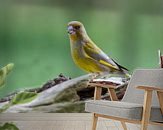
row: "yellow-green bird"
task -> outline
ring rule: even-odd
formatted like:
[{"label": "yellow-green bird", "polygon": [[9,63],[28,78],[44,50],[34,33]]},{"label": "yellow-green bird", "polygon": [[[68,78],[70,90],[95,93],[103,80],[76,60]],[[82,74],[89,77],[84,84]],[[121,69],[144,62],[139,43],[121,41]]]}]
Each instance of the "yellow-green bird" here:
[{"label": "yellow-green bird", "polygon": [[75,63],[82,69],[90,73],[101,73],[105,72],[110,73],[119,72],[123,74],[126,74],[128,70],[117,63],[111,58],[102,51],[89,37],[86,31],[84,26],[81,22],[77,21],[72,21],[68,23],[68,31],[70,40],[71,52],[72,57]]}]

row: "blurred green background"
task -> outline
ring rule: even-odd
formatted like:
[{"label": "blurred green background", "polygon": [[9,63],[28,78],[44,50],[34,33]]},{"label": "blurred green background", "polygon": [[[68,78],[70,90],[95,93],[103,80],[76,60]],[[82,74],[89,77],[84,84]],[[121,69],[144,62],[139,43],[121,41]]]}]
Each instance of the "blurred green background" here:
[{"label": "blurred green background", "polygon": [[11,62],[15,63],[14,71],[9,75],[7,84],[0,92],[0,98],[13,90],[30,87],[36,87],[61,73],[71,77],[76,77],[85,73],[77,67],[73,62],[70,53],[69,41],[66,28],[69,21],[76,20],[83,22],[89,35],[98,46],[100,47],[120,64],[126,67],[132,72],[134,68],[154,68],[158,67],[158,57],[157,52],[160,48],[163,52],[163,1],[161,0],[99,0],[30,0],[26,1],[18,0],[0,0],[0,67],[1,67]]}]

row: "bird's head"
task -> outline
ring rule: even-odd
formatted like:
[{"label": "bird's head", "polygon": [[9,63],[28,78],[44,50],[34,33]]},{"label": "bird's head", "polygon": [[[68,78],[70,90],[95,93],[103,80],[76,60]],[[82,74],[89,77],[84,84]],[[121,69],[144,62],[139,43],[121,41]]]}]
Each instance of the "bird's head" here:
[{"label": "bird's head", "polygon": [[66,28],[69,30],[67,30],[69,34],[70,37],[75,40],[83,38],[87,36],[87,34],[83,24],[81,22],[77,21],[72,21],[68,23],[68,27]]}]

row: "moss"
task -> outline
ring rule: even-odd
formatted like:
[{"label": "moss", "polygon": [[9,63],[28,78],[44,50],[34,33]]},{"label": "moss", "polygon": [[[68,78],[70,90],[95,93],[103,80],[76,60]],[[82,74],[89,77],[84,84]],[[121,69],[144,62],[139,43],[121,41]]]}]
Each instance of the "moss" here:
[{"label": "moss", "polygon": [[71,88],[69,89],[68,89],[65,91],[64,91],[57,96],[55,100],[55,103],[66,102],[72,102],[80,100],[80,98],[77,94],[75,90],[76,89]]},{"label": "moss", "polygon": [[67,101],[72,102],[79,101],[80,99],[79,94],[78,96],[77,91],[82,89],[86,87],[87,85],[86,86],[87,81],[80,81],[78,84],[74,85],[71,87],[67,89],[65,89],[62,93],[58,93],[60,94],[56,97],[54,102],[56,103],[65,102],[69,102]]},{"label": "moss", "polygon": [[68,104],[70,105],[62,106],[58,111],[57,109],[56,113],[77,113],[75,112],[81,113],[85,112],[85,102],[77,102],[73,103]]}]

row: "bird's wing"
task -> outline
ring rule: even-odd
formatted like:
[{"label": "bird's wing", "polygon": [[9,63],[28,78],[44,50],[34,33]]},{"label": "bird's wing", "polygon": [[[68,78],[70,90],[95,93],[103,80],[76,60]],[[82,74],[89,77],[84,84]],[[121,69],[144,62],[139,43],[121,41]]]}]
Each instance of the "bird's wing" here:
[{"label": "bird's wing", "polygon": [[100,49],[94,44],[88,43],[88,42],[83,45],[83,49],[86,55],[102,64],[111,68],[119,70],[119,68],[115,62],[114,64],[114,61],[110,58]]}]

